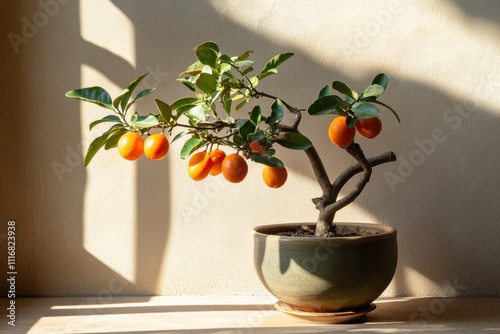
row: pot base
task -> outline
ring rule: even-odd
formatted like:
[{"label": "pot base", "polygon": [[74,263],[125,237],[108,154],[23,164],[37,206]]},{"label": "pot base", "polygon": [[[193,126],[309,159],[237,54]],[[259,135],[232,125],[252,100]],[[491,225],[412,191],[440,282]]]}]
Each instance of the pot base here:
[{"label": "pot base", "polygon": [[376,304],[371,304],[365,308],[359,310],[353,311],[331,312],[310,312],[294,310],[281,301],[277,301],[274,306],[277,310],[296,320],[308,322],[331,324],[340,324],[358,322],[364,322],[368,313],[376,309]]}]

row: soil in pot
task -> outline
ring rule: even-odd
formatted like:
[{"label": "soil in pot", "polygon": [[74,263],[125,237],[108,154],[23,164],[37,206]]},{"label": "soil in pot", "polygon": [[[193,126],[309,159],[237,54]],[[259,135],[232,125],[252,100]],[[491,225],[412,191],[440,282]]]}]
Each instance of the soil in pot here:
[{"label": "soil in pot", "polygon": [[[372,230],[368,230],[358,226],[336,226],[335,230],[329,233],[328,237],[343,237],[364,236],[375,235],[380,233]],[[287,231],[281,231],[273,235],[281,236],[296,237],[314,237],[315,230],[314,226],[308,225],[302,225],[298,227]]]}]

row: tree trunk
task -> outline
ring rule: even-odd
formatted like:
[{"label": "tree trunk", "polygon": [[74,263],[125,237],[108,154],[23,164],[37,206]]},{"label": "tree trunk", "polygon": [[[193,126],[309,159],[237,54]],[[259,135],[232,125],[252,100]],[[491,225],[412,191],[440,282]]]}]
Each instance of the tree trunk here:
[{"label": "tree trunk", "polygon": [[[336,227],[333,222],[336,212],[354,201],[362,191],[370,179],[373,167],[377,165],[396,160],[396,155],[392,152],[387,152],[371,158],[367,159],[358,144],[353,142],[348,146],[343,148],[358,162],[348,168],[331,184],[323,164],[316,150],[312,147],[306,151],[316,178],[323,192],[322,196],[312,200],[316,207],[319,211],[319,215],[315,231],[315,236],[319,237],[336,236]],[[337,198],[343,186],[354,176],[360,172],[364,172],[362,177],[351,191],[344,197],[339,200]]]}]

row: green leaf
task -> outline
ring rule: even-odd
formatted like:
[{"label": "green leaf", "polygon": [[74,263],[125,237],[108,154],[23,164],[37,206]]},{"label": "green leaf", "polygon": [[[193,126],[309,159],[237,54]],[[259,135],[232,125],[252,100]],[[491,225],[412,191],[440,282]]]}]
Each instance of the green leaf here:
[{"label": "green leaf", "polygon": [[[293,53],[283,53],[285,54],[280,54],[274,57],[266,63],[264,67],[261,71],[259,75],[259,79],[261,79],[266,76],[276,73],[276,68],[281,64],[294,55]],[[266,73],[270,71],[274,72],[264,76],[265,72]]]},{"label": "green leaf", "polygon": [[308,109],[308,114],[313,115],[319,115],[330,114],[335,113],[335,107],[339,102],[343,102],[341,98],[335,95],[329,95],[318,98]]},{"label": "green leaf", "polygon": [[118,109],[119,105],[120,105],[121,101],[123,98],[129,91],[128,89],[124,89],[121,94],[113,100],[113,107],[116,109]]},{"label": "green leaf", "polygon": [[252,110],[249,119],[255,127],[258,127],[260,125],[261,121],[261,110],[260,106],[255,106]]},{"label": "green leaf", "polygon": [[246,99],[244,100],[238,104],[236,105],[235,110],[237,111],[241,109],[248,101]]},{"label": "green leaf", "polygon": [[349,117],[351,116],[347,117],[346,118],[346,124],[348,127],[349,128],[353,128],[355,126],[357,118],[353,117]]},{"label": "green leaf", "polygon": [[205,65],[198,61],[192,65],[185,71],[179,74],[178,77],[184,76],[185,75],[194,76],[202,72],[202,68],[203,69]]},{"label": "green leaf", "polygon": [[224,96],[222,102],[223,100],[223,106],[225,111],[228,116],[231,115],[232,99],[231,99],[228,97]]},{"label": "green leaf", "polygon": [[138,101],[148,95],[152,93],[155,89],[156,88],[147,88],[149,89],[145,89],[140,92],[129,105],[130,105]]},{"label": "green leaf", "polygon": [[222,63],[220,66],[220,74],[223,74],[231,70],[231,65],[226,63]]},{"label": "green leaf", "polygon": [[214,50],[213,48],[207,47],[197,47],[195,50],[196,55],[200,62],[211,67],[211,68],[215,68],[217,67],[217,63],[218,51]]},{"label": "green leaf", "polygon": [[381,85],[385,90],[387,87],[389,79],[387,75],[383,73],[380,73],[373,79],[372,84],[376,84]]},{"label": "green leaf", "polygon": [[267,71],[258,75],[257,77],[260,81],[261,80],[273,74],[276,74],[277,72],[277,70],[275,69],[271,69]]},{"label": "green leaf", "polygon": [[331,91],[331,86],[329,85],[327,85],[320,91],[319,96],[320,97],[321,97],[325,96],[330,95]]},{"label": "green leaf", "polygon": [[158,99],[155,99],[155,103],[157,107],[157,108],[164,119],[168,124],[171,120],[172,116],[172,110],[170,106],[166,103]]},{"label": "green leaf", "polygon": [[338,111],[337,114],[341,115],[345,115],[351,107],[351,103],[346,102],[344,101],[340,101],[335,107],[336,111]]},{"label": "green leaf", "polygon": [[265,138],[266,138],[266,134],[264,132],[260,131],[259,131],[254,134],[249,139],[250,142],[256,142],[261,140]]},{"label": "green leaf", "polygon": [[375,103],[383,106],[390,110],[398,121],[400,123],[401,123],[400,118],[396,111],[394,109],[387,105],[379,101],[372,101],[372,103]]},{"label": "green leaf", "polygon": [[190,83],[185,81],[181,81],[183,85],[187,87],[187,88],[193,92],[197,91],[196,90],[193,84]]},{"label": "green leaf", "polygon": [[176,114],[176,118],[184,114],[196,106],[197,105],[192,104],[190,105],[185,105],[181,107],[178,108]]},{"label": "green leaf", "polygon": [[238,61],[246,60],[253,51],[246,51],[246,52],[236,58],[237,62]]},{"label": "green leaf", "polygon": [[259,78],[256,76],[252,77],[249,80],[251,85],[255,88],[259,83]]},{"label": "green leaf", "polygon": [[217,88],[217,81],[212,75],[205,73],[201,73],[199,77],[196,82],[196,85],[204,92],[208,94],[212,94]]},{"label": "green leaf", "polygon": [[128,130],[124,129],[112,134],[107,140],[105,146],[105,150],[108,150],[116,147],[119,140],[124,134],[128,132]]},{"label": "green leaf", "polygon": [[283,135],[286,136],[282,139],[276,140],[277,143],[286,148],[297,150],[305,150],[311,147],[312,145],[311,141],[306,137],[303,135],[299,133],[291,132],[289,132]]},{"label": "green leaf", "polygon": [[241,75],[244,76],[253,71],[254,69],[253,67],[249,67],[247,68],[243,71],[242,71]]},{"label": "green leaf", "polygon": [[362,92],[361,97],[361,98],[376,97],[377,97],[383,94],[385,90],[384,91],[384,87],[378,84],[373,84],[369,86]]},{"label": "green leaf", "polygon": [[357,102],[353,104],[352,109],[353,112],[356,117],[363,119],[376,117],[380,115],[380,112],[376,106],[371,103],[367,102]]},{"label": "green leaf", "polygon": [[219,60],[224,63],[231,64],[235,63],[234,62],[232,58],[225,54],[223,54],[219,56]]},{"label": "green leaf", "polygon": [[354,91],[349,88],[345,83],[338,81],[334,81],[332,84],[332,88],[347,96],[348,96],[356,100],[358,99],[358,94]]},{"label": "green leaf", "polygon": [[267,118],[266,122],[267,124],[278,123],[282,120],[284,114],[284,110],[283,103],[278,99],[276,99],[272,105],[271,108],[271,113],[270,117]]},{"label": "green leaf", "polygon": [[154,115],[150,114],[147,116],[139,116],[136,112],[131,118],[131,124],[136,127],[139,128],[149,128],[154,126],[158,126],[159,122],[158,120]]},{"label": "green leaf", "polygon": [[139,84],[148,74],[146,73],[133,81],[125,88],[129,91],[125,94],[123,96],[120,103],[122,112],[127,110],[126,108],[129,100],[135,89]]},{"label": "green leaf", "polygon": [[148,88],[150,89],[145,89],[138,94],[131,102],[127,104],[125,111],[126,111],[134,104],[138,101],[140,100],[151,93],[156,89],[154,88]]},{"label": "green leaf", "polygon": [[180,157],[183,159],[187,158],[202,142],[204,140],[201,138],[189,138],[184,144],[181,150]]},{"label": "green leaf", "polygon": [[171,110],[175,110],[181,107],[199,102],[199,99],[195,98],[191,98],[190,97],[186,98],[182,98],[173,102],[170,106]]},{"label": "green leaf", "polygon": [[254,63],[254,61],[248,60],[243,60],[241,61],[236,61],[234,64],[234,66],[239,67],[252,66]]},{"label": "green leaf", "polygon": [[233,142],[238,146],[242,146],[246,144],[246,141],[239,135],[235,134],[232,138]]},{"label": "green leaf", "polygon": [[172,139],[171,143],[172,143],[177,140],[190,133],[192,133],[192,131],[190,130],[186,130],[184,131],[183,131],[179,133]]},{"label": "green leaf", "polygon": [[196,105],[187,112],[186,116],[193,120],[198,122],[201,121],[205,121],[206,117],[204,108],[202,106],[198,105]]},{"label": "green leaf", "polygon": [[252,135],[255,131],[256,127],[255,126],[250,120],[246,120],[246,121],[239,129],[240,134],[245,141],[247,141],[250,135]]},{"label": "green leaf", "polygon": [[105,132],[105,133],[98,137],[94,139],[90,145],[89,145],[84,161],[84,167],[87,167],[90,162],[95,155],[106,143],[108,136],[108,132]]},{"label": "green leaf", "polygon": [[349,103],[351,105],[356,102],[356,100],[348,96],[345,97],[345,102]]},{"label": "green leaf", "polygon": [[106,122],[120,122],[121,120],[118,116],[114,115],[108,115],[99,120],[92,122],[89,126],[89,130],[91,130],[97,125]]},{"label": "green leaf", "polygon": [[96,86],[94,87],[84,88],[80,89],[72,90],[66,93],[65,96],[71,98],[80,100],[96,104],[100,106],[114,111],[111,98],[109,94],[106,90],[101,87]]},{"label": "green leaf", "polygon": [[220,52],[219,46],[214,42],[212,41],[206,41],[196,47],[195,48],[196,51],[199,48],[208,48],[212,49],[217,52]]},{"label": "green leaf", "polygon": [[260,163],[269,166],[274,167],[283,168],[284,166],[283,162],[277,158],[269,156],[265,156],[261,154],[257,153],[250,153],[249,156],[251,160],[257,163]]}]

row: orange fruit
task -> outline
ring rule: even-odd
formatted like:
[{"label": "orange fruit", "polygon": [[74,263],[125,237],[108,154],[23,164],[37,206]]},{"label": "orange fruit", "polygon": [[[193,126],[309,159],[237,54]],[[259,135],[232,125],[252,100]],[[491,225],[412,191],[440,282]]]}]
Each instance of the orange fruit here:
[{"label": "orange fruit", "polygon": [[222,173],[225,179],[233,183],[238,183],[242,181],[246,176],[248,172],[248,166],[244,158],[237,154],[234,153],[229,155],[223,160],[222,165]]},{"label": "orange fruit", "polygon": [[211,175],[215,176],[220,174],[222,170],[222,163],[226,156],[225,152],[219,149],[215,149],[210,152],[210,157],[213,163],[213,165],[210,171],[210,175]]},{"label": "orange fruit", "polygon": [[286,168],[273,167],[269,166],[266,165],[263,170],[262,175],[263,179],[267,186],[271,187],[272,188],[278,188],[280,187],[286,182],[287,178],[287,172]]},{"label": "orange fruit", "polygon": [[191,178],[196,181],[200,181],[207,177],[213,165],[213,163],[208,153],[203,151],[204,152],[199,152],[194,154],[190,159],[188,165],[188,173]]},{"label": "orange fruit", "polygon": [[330,124],[328,130],[328,135],[333,144],[341,147],[345,147],[352,143],[354,139],[355,135],[355,128],[349,128],[346,124],[346,117],[342,116],[337,116]]},{"label": "orange fruit", "polygon": [[250,146],[252,152],[255,153],[261,152],[265,149],[257,142],[252,142],[249,144],[249,148]]},{"label": "orange fruit", "polygon": [[128,160],[137,160],[142,155],[143,151],[144,141],[142,137],[136,132],[130,131],[121,136],[117,144],[117,148],[120,155],[124,158]]},{"label": "orange fruit", "polygon": [[149,159],[154,160],[160,160],[165,157],[169,150],[169,141],[162,133],[159,133],[148,136],[144,142],[144,153]]},{"label": "orange fruit", "polygon": [[372,117],[374,118],[364,119],[357,119],[355,126],[356,131],[362,136],[370,139],[374,138],[381,132],[382,128],[382,123],[379,117]]}]

